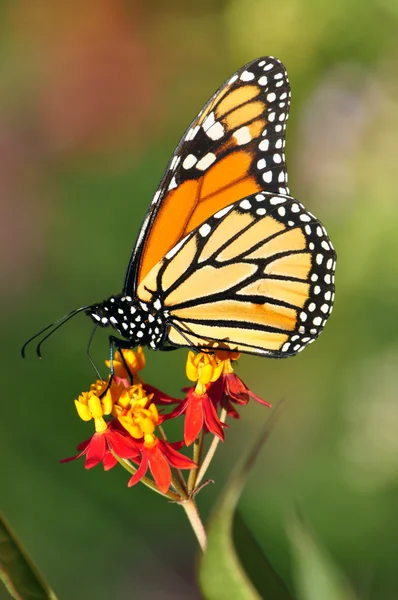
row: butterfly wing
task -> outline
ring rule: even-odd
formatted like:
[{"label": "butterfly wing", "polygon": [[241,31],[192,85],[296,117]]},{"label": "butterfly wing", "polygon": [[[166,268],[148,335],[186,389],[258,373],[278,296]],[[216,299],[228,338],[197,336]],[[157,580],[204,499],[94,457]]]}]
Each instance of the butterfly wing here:
[{"label": "butterfly wing", "polygon": [[284,151],[286,122],[290,103],[290,88],[285,68],[280,61],[272,57],[263,57],[255,60],[241,68],[219,88],[188,128],[174,152],[144,220],[129,263],[124,284],[124,293],[134,295],[138,285],[150,271],[180,240],[215,213],[237,200],[266,188],[269,192],[289,194]]},{"label": "butterfly wing", "polygon": [[259,192],[223,208],[180,241],[151,271],[138,287],[137,296],[142,302],[153,303],[155,295],[170,323],[167,340],[174,345],[201,348],[218,347],[274,357],[284,357],[294,355],[316,339],[322,330],[332,310],[334,294],[335,251],[322,224],[297,201],[290,196]]}]

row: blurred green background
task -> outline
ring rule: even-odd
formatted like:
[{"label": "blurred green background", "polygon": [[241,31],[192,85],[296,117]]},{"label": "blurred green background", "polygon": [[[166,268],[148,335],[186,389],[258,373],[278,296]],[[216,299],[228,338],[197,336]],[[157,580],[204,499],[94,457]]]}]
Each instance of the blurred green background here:
[{"label": "blurred green background", "polygon": [[[291,557],[285,531],[286,521],[297,504],[328,551],[348,576],[360,599],[395,600],[398,596],[398,398],[398,196],[396,179],[398,148],[398,2],[394,0],[254,0],[184,1],[62,0],[4,1],[0,3],[0,245],[2,404],[0,427],[0,506],[59,596],[67,599],[200,598],[194,582],[195,541],[182,510],[142,487],[126,489],[127,475],[118,468],[106,474],[99,468],[86,472],[81,461],[61,466],[58,459],[73,454],[76,444],[90,435],[93,427],[78,420],[72,400],[96,378],[85,352],[92,325],[84,316],[78,317],[45,343],[42,362],[36,359],[33,346],[24,362],[18,353],[23,340],[67,311],[120,292],[129,254],[144,214],[172,152],[186,126],[218,86],[239,67],[257,56],[271,54],[283,60],[289,72],[293,97],[287,137],[287,155],[291,192],[324,222],[338,252],[336,307],[321,339],[293,360],[276,361],[242,356],[238,372],[254,391],[273,403],[285,397],[284,415],[255,468],[241,502],[242,514],[277,570],[292,585]],[[237,458],[260,429],[268,411],[254,403],[242,410],[243,420],[232,423],[210,473],[217,483],[204,489],[198,501],[206,517]],[[173,353],[147,353],[146,380],[174,394],[185,384],[185,350]],[[106,331],[96,335],[92,353],[99,365],[107,355]]]}]

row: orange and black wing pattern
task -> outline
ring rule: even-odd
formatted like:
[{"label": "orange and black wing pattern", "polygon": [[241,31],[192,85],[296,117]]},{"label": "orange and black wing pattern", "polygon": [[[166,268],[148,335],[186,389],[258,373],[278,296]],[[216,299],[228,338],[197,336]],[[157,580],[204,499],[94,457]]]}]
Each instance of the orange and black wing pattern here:
[{"label": "orange and black wing pattern", "polygon": [[187,235],[154,266],[137,288],[137,298],[144,303],[153,305],[168,319],[168,341],[175,346],[188,346],[203,349],[220,348],[280,358],[295,355],[316,339],[322,330],[332,310],[334,294],[335,251],[323,225],[297,201],[289,196],[262,191],[254,193],[221,209]]},{"label": "orange and black wing pattern", "polygon": [[128,266],[123,293],[134,295],[137,288],[151,270],[178,242],[217,212],[234,202],[263,190],[277,194],[288,194],[286,165],[284,152],[286,123],[290,102],[290,88],[285,68],[280,61],[272,57],[264,57],[247,64],[226,81],[211,98],[189,127],[175,150],[145,218]]}]

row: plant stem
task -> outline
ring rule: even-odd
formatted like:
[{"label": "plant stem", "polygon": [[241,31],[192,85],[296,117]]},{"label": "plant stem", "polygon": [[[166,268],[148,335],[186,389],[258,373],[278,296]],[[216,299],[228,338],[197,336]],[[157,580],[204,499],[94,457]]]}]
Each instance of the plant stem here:
[{"label": "plant stem", "polygon": [[184,479],[184,485],[181,485],[179,481],[173,476],[172,475],[171,481],[171,485],[172,485],[179,495],[179,502],[183,501],[187,501],[189,497],[188,493],[186,489],[186,484]]},{"label": "plant stem", "polygon": [[196,504],[193,498],[191,498],[186,502],[180,504],[184,509],[201,548],[203,552],[206,550],[207,540],[206,532],[198,511]]},{"label": "plant stem", "polygon": [[[210,446],[206,455],[198,471],[195,483],[196,487],[200,484],[213,458],[219,443],[221,441],[218,436],[214,436]],[[225,422],[227,414],[226,410],[222,409],[220,416],[220,421]]]},{"label": "plant stem", "polygon": [[187,489],[189,494],[192,492],[195,487],[201,458],[202,454],[203,448],[204,435],[202,430],[197,438],[194,443],[193,454],[193,461],[199,466],[195,469],[191,469],[189,474],[188,481]]}]

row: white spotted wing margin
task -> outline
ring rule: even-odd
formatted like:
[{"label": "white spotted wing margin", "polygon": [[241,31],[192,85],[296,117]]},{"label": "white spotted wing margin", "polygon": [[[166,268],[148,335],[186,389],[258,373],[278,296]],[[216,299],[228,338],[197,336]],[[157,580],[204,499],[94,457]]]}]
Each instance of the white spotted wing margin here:
[{"label": "white spotted wing margin", "polygon": [[321,332],[332,310],[334,297],[334,276],[336,254],[323,225],[297,201],[293,197],[262,192],[252,195],[221,210],[192,232],[151,271],[138,288],[137,295],[147,298],[148,290],[155,290],[168,317],[168,341],[175,346],[190,346],[200,349],[221,348],[278,358],[295,355],[316,339]]},{"label": "white spotted wing margin", "polygon": [[[164,199],[170,191],[175,190],[185,182],[192,179],[198,179],[213,164],[218,163],[238,148],[245,149],[251,158],[250,173],[266,191],[279,194],[289,194],[288,179],[284,150],[285,146],[286,124],[289,114],[291,91],[286,69],[281,61],[271,56],[266,56],[254,60],[242,67],[225,81],[211,97],[185,131],[171,157],[139,231],[127,268],[123,290],[125,294],[135,295],[141,260],[150,233]],[[248,103],[256,103],[262,106],[259,113],[248,114],[242,121],[239,117],[239,112]],[[231,100],[230,109],[225,101],[228,96]],[[222,114],[217,114],[221,104],[224,108]],[[245,87],[246,93],[239,94]]]}]

